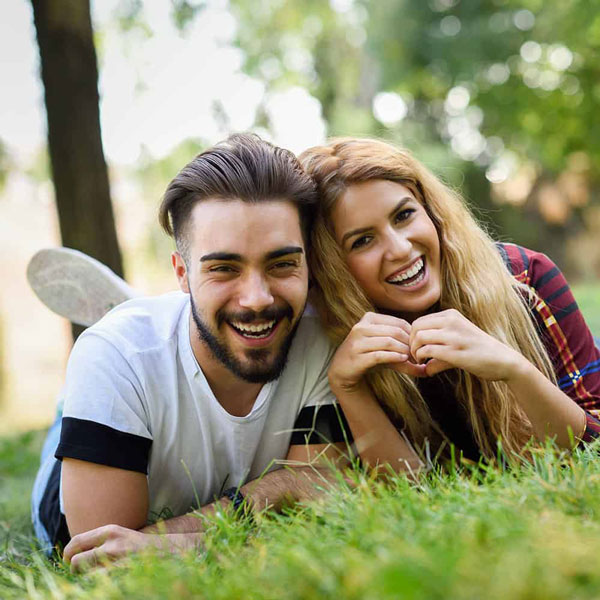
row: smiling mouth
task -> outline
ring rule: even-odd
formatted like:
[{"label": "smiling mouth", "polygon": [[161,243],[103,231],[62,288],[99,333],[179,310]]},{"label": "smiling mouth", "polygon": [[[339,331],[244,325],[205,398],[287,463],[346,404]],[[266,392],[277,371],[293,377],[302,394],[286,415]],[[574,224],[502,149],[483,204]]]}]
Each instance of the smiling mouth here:
[{"label": "smiling mouth", "polygon": [[273,333],[280,321],[280,319],[275,319],[262,323],[244,323],[237,321],[228,321],[228,324],[241,336],[250,340],[255,340],[266,339]]},{"label": "smiling mouth", "polygon": [[386,282],[401,287],[411,287],[420,283],[424,278],[426,273],[425,262],[425,258],[422,256],[414,262],[411,267],[386,279]]}]

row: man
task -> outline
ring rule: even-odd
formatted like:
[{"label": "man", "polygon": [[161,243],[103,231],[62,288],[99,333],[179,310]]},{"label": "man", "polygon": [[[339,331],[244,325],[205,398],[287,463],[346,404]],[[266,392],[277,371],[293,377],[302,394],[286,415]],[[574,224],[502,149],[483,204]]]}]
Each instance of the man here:
[{"label": "man", "polygon": [[[317,455],[337,456],[345,449],[339,419],[327,381],[327,366],[331,351],[314,317],[304,314],[308,287],[306,244],[310,207],[316,197],[315,187],[292,154],[250,135],[237,135],[197,156],[169,184],[160,209],[160,223],[177,241],[172,263],[181,291],[154,298],[136,298],[121,305],[80,336],[73,349],[62,394],[64,410],[59,444],[41,466],[34,490],[34,522],[39,539],[47,546],[66,543],[65,555],[75,569],[102,556],[116,557],[148,545],[182,549],[198,545],[203,520],[185,513],[204,505],[203,513],[227,504],[248,510],[277,505],[284,496],[309,497],[320,474],[311,469],[276,470],[253,482],[283,459],[303,465]],[[156,528],[139,531],[150,520],[167,519]],[[45,450],[56,445],[57,425],[53,427]]]}]

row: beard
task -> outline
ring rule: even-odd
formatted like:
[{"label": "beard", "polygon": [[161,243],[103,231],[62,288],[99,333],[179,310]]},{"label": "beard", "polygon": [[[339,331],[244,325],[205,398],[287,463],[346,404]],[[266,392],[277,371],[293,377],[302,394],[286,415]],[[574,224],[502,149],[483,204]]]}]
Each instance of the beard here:
[{"label": "beard", "polygon": [[[290,347],[300,321],[299,318],[277,349],[272,350],[259,348],[255,349],[249,348],[244,351],[245,360],[241,360],[233,354],[224,341],[202,320],[190,293],[191,314],[198,331],[199,339],[206,344],[212,353],[225,367],[242,380],[251,383],[266,383],[277,379],[285,368]],[[226,315],[220,312],[216,316],[217,328],[224,324],[227,320],[248,323],[258,319],[270,320],[275,319],[279,321],[285,318],[293,319],[293,311],[289,305],[284,308],[270,308],[258,313],[251,311]]]}]

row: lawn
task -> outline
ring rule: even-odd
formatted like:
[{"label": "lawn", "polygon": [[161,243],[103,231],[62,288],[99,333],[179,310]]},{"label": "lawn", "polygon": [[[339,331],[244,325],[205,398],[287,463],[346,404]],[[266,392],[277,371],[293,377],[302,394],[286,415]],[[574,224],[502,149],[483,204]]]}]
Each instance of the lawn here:
[{"label": "lawn", "polygon": [[[29,496],[44,432],[32,432],[0,440],[0,599],[17,598],[280,598],[432,599],[461,598],[562,599],[600,597],[600,572],[596,566],[600,550],[600,465],[596,447],[561,456],[551,450],[539,451],[533,463],[506,470],[495,467],[475,469],[466,465],[451,474],[432,473],[416,485],[398,476],[384,486],[359,477],[355,491],[342,484],[318,503],[283,516],[261,515],[252,527],[226,515],[210,523],[203,553],[172,557],[142,555],[116,567],[81,576],[71,575],[65,567],[45,561],[35,546],[29,521]],[[595,333],[600,333],[600,286],[576,287],[576,295]]]},{"label": "lawn", "polygon": [[72,576],[62,565],[54,566],[40,557],[33,544],[27,518],[27,486],[35,468],[33,456],[39,445],[39,435],[26,435],[1,442],[2,472],[0,527],[3,536],[0,565],[0,598],[166,598],[173,597],[306,599],[319,598],[491,598],[564,599],[600,596],[600,576],[596,564],[600,549],[600,462],[594,449],[560,457],[550,450],[539,453],[534,463],[507,471],[494,467],[476,470],[470,467],[442,476],[434,472],[418,485],[399,477],[384,486],[360,477],[356,491],[342,485],[317,504],[284,516],[260,516],[253,527],[226,516],[212,522],[206,537],[206,549],[202,554],[171,557],[142,555],[109,570],[100,570],[84,576]]}]

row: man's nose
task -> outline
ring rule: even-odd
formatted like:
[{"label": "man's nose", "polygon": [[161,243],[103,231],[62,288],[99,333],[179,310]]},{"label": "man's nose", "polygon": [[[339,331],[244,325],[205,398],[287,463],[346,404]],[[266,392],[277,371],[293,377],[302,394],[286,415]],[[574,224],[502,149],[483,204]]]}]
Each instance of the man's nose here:
[{"label": "man's nose", "polygon": [[239,298],[239,302],[240,306],[254,311],[259,312],[272,305],[274,300],[268,283],[264,275],[260,274],[250,274],[245,277],[241,283],[241,288]]},{"label": "man's nose", "polygon": [[405,258],[409,256],[412,248],[412,244],[408,238],[400,232],[391,227],[385,234],[385,258],[389,260],[400,259]]}]

